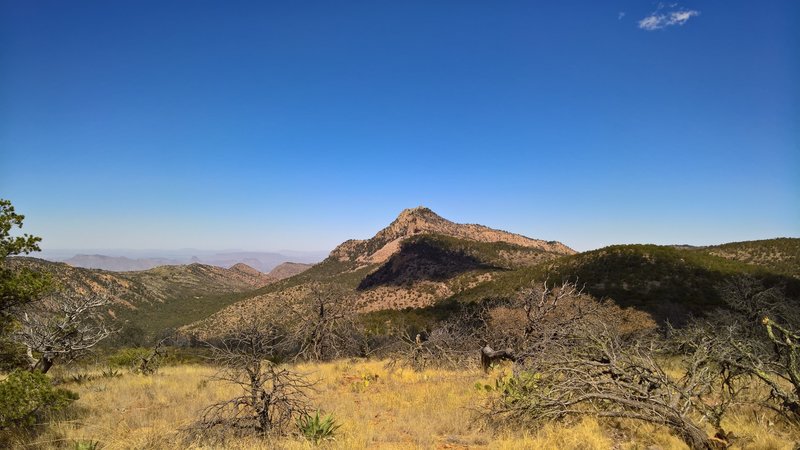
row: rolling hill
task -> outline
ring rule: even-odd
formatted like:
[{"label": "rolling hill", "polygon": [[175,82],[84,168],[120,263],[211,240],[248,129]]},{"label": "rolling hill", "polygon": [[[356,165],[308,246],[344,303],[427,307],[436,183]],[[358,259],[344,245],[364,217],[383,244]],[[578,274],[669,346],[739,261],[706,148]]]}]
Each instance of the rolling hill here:
[{"label": "rolling hill", "polygon": [[490,282],[484,283],[458,295],[458,301],[477,301],[489,298],[501,298],[510,296],[531,280],[575,281],[584,286],[587,292],[599,298],[611,298],[622,307],[630,307],[649,312],[658,323],[668,320],[674,324],[679,324],[692,315],[700,315],[724,304],[718,293],[718,286],[728,278],[745,274],[761,278],[770,283],[782,282],[794,286],[799,285],[798,280],[767,268],[715,255],[711,252],[652,245],[615,245],[558,259],[554,261],[502,273]]},{"label": "rolling hill", "polygon": [[800,279],[800,239],[794,238],[776,238],[776,239],[736,242],[713,246],[693,249],[699,252],[762,267],[768,271]]}]

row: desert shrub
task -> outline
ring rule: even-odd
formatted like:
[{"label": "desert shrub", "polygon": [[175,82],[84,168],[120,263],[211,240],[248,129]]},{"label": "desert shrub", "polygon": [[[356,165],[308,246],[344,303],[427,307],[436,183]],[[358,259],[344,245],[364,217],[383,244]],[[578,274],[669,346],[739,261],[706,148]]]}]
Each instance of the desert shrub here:
[{"label": "desert shrub", "polygon": [[306,416],[310,410],[309,393],[314,385],[304,375],[274,361],[285,338],[275,326],[255,318],[242,318],[238,329],[216,344],[208,344],[214,352],[211,361],[220,368],[212,379],[235,386],[239,393],[236,397],[210,405],[201,412],[199,422],[189,429],[202,438],[224,438],[230,434],[242,436],[248,435],[266,438],[287,434],[291,425],[299,418]]},{"label": "desert shrub", "polygon": [[326,285],[315,284],[310,287],[305,302],[289,307],[291,327],[286,342],[295,359],[316,361],[327,360],[349,356],[361,356],[364,345],[364,333],[358,317],[357,298],[338,288]]},{"label": "desert shrub", "polygon": [[508,409],[513,408],[519,404],[529,400],[532,396],[540,387],[541,374],[523,371],[518,373],[500,377],[495,380],[494,384],[476,383],[476,389],[485,391],[496,395],[495,400],[503,403],[501,408]]},{"label": "desert shrub", "polygon": [[307,414],[298,418],[297,423],[298,429],[304,437],[315,445],[317,445],[321,442],[327,440],[333,440],[336,431],[340,426],[336,421],[332,413],[325,416],[320,416],[320,412],[316,411],[314,415]]},{"label": "desert shrub", "polygon": [[137,347],[131,348],[124,348],[117,351],[108,358],[108,362],[110,366],[120,368],[132,368],[141,358],[145,357],[150,353],[150,349]]},{"label": "desert shrub", "polygon": [[14,371],[6,379],[0,382],[0,429],[4,430],[29,427],[34,424],[47,414],[62,409],[78,398],[77,394],[65,389],[54,388],[45,374],[38,372]]},{"label": "desert shrub", "polygon": [[693,321],[691,325],[677,334],[687,352],[710,352],[709,356],[730,379],[744,378],[748,381],[755,380],[768,389],[769,396],[761,401],[761,405],[780,413],[793,422],[800,423],[800,315],[797,302],[787,294],[787,287],[783,285],[766,286],[762,281],[752,277],[743,276],[724,283],[718,287],[729,308],[714,311],[705,318]]},{"label": "desert shrub", "polygon": [[[661,335],[614,305],[585,296],[576,285],[566,283],[552,288],[546,284],[523,292],[512,308],[496,309],[488,316],[490,342],[507,345],[510,350],[482,352],[487,356],[484,368],[490,367],[494,356],[513,360],[515,368],[511,378],[502,378],[493,386],[483,386],[491,393],[486,418],[502,427],[526,423],[537,426],[572,417],[592,415],[601,417],[638,420],[668,427],[691,448],[705,450],[728,444],[726,432],[720,426],[724,415],[738,393],[710,355],[708,339],[692,340],[697,351],[675,355],[673,342],[665,342]],[[677,375],[663,364],[678,358],[681,370]],[[709,436],[703,427],[706,421],[718,428],[716,436]],[[711,395],[721,387],[728,387],[723,396]]]}]

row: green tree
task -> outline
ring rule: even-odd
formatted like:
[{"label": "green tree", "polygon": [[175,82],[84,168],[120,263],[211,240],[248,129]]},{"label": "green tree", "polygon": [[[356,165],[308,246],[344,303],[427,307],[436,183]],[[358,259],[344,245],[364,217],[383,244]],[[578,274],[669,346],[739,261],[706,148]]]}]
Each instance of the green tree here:
[{"label": "green tree", "polygon": [[28,269],[12,270],[8,267],[6,259],[11,256],[40,251],[39,244],[42,238],[25,234],[15,236],[13,232],[14,228],[22,228],[24,215],[18,214],[9,200],[0,199],[0,318],[6,322],[9,318],[8,313],[12,308],[29,302],[38,297],[49,288],[50,282],[49,277],[45,274]]},{"label": "green tree", "polygon": [[17,307],[30,302],[40,297],[51,288],[51,280],[48,274],[36,271],[23,267],[12,269],[8,263],[7,257],[24,254],[41,250],[38,245],[42,238],[25,234],[20,234],[14,229],[21,229],[23,224],[24,216],[16,213],[11,201],[0,199],[0,365],[7,367],[15,360],[15,348],[7,339],[13,328],[12,310]]}]

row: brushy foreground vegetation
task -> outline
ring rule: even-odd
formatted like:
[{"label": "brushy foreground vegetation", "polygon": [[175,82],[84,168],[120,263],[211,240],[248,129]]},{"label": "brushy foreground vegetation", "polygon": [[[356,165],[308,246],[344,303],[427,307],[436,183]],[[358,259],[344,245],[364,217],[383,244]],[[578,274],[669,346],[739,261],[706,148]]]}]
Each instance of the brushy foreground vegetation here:
[{"label": "brushy foreground vegetation", "polygon": [[[392,366],[389,361],[367,360],[338,360],[333,362],[297,364],[294,369],[317,381],[311,400],[325,413],[332,413],[340,427],[335,433],[335,440],[321,441],[322,448],[358,449],[363,448],[401,449],[413,448],[462,449],[472,448],[651,449],[685,449],[686,445],[666,428],[625,420],[600,420],[590,417],[530,430],[519,428],[512,430],[492,428],[479,420],[479,410],[493,393],[485,388],[510,375],[509,367],[499,367],[487,376],[477,367],[457,371],[437,369],[418,371]],[[193,439],[184,429],[192,425],[201,410],[210,403],[229,398],[237,392],[234,385],[207,381],[216,369],[202,364],[183,364],[161,368],[156,374],[147,376],[122,371],[115,375],[103,374],[102,368],[64,369],[53,375],[66,381],[63,386],[79,394],[80,398],[70,409],[50,418],[50,423],[36,435],[19,435],[14,445],[26,448],[97,448],[118,449],[141,448],[163,449],[186,448],[268,448],[307,449],[315,446],[298,433],[272,441],[251,437],[229,439],[223,442]],[[793,449],[800,440],[800,432],[771,414],[742,407],[730,412],[724,426],[738,437],[733,448],[771,449]]]}]

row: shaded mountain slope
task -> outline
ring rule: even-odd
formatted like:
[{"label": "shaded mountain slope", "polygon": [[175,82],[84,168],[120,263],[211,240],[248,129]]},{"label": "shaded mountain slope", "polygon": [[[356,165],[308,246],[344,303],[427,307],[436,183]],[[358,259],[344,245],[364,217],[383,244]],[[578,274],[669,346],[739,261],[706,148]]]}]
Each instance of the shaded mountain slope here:
[{"label": "shaded mountain slope", "polygon": [[417,308],[429,306],[491,279],[499,273],[554,259],[574,252],[563,244],[537,240],[477,225],[459,225],[445,220],[426,208],[415,208],[402,212],[390,226],[380,231],[371,239],[360,241],[348,241],[335,249],[326,260],[297,275],[264,287],[253,293],[251,297],[225,308],[207,319],[191,325],[184,330],[205,336],[222,333],[234,326],[240,316],[279,314],[289,304],[303,300],[312,285],[321,285],[349,291],[356,296],[362,312],[388,309]]},{"label": "shaded mountain slope", "polygon": [[359,284],[357,289],[361,291],[380,286],[404,286],[423,281],[432,281],[443,282],[460,274],[476,270],[499,270],[500,268],[490,265],[471,255],[461,252],[449,251],[430,239],[417,239],[403,243],[400,250],[393,255],[375,271],[367,275]]}]

